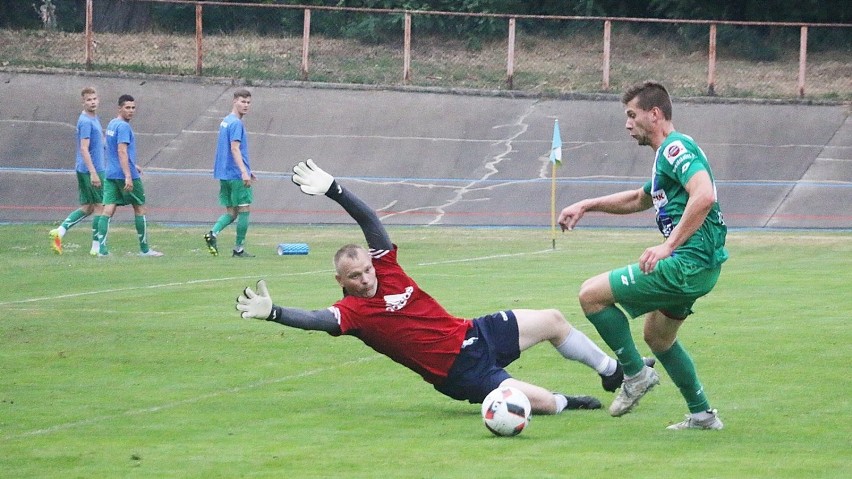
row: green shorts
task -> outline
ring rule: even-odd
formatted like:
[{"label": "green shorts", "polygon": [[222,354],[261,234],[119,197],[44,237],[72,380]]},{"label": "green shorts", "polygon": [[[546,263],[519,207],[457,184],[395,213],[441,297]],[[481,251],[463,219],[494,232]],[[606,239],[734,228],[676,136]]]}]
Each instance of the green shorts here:
[{"label": "green shorts", "polygon": [[721,272],[721,265],[710,269],[678,256],[673,256],[658,262],[652,274],[642,274],[638,262],[612,271],[609,275],[610,285],[616,302],[621,305],[632,318],[656,310],[662,310],[667,316],[677,319],[684,319],[693,312],[691,308],[698,298],[710,292],[715,285]]},{"label": "green shorts", "polygon": [[145,194],[143,184],[140,178],[133,180],[133,192],[125,192],[124,187],[125,181],[122,179],[108,179],[104,182],[103,195],[103,205],[115,204],[120,206],[125,205],[145,205]]},{"label": "green shorts", "polygon": [[[90,174],[86,173],[76,172],[79,196],[79,202],[81,205],[92,204],[103,204],[103,186],[96,188],[92,186]],[[104,173],[100,171],[99,176],[102,186],[104,183]]]},{"label": "green shorts", "polygon": [[225,208],[244,206],[250,205],[253,201],[253,192],[250,186],[246,187],[242,179],[238,180],[220,180],[219,203]]}]

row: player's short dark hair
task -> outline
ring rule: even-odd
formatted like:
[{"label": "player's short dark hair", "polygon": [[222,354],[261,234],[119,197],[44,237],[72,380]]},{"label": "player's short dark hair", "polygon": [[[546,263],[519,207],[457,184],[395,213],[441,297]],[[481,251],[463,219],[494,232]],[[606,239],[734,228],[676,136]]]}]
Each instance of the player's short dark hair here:
[{"label": "player's short dark hair", "polygon": [[127,102],[135,102],[135,101],[134,97],[128,94],[123,94],[119,97],[118,102],[118,106],[122,106]]},{"label": "player's short dark hair", "polygon": [[233,97],[234,99],[241,98],[249,98],[252,96],[250,91],[246,89],[239,89],[234,92]]},{"label": "player's short dark hair", "polygon": [[662,112],[666,120],[672,120],[672,103],[667,89],[660,83],[652,80],[648,80],[639,84],[633,85],[626,90],[622,97],[622,103],[626,105],[635,98],[638,98],[638,107],[646,111],[650,110],[654,107],[658,107]]},{"label": "player's short dark hair", "polygon": [[345,257],[352,259],[357,258],[360,252],[364,252],[370,254],[362,246],[354,244],[348,244],[341,247],[336,253],[333,260],[335,269],[337,273],[339,273],[338,266],[342,258]]}]

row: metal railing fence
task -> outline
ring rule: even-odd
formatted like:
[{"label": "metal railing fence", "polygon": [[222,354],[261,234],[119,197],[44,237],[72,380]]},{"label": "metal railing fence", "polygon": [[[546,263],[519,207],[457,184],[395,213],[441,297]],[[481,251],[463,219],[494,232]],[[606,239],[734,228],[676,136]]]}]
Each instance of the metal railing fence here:
[{"label": "metal railing fence", "polygon": [[[280,80],[426,86],[527,91],[553,94],[578,93],[613,93],[638,80],[651,77],[667,82],[676,95],[798,99],[852,100],[852,52],[848,44],[831,49],[809,49],[808,42],[815,32],[849,35],[851,24],[755,22],[601,17],[513,15],[178,0],[137,0],[146,2],[194,6],[195,35],[166,32],[116,34],[94,31],[92,0],[87,0],[85,33],[0,31],[0,65],[47,66],[239,78],[247,81]],[[205,30],[204,13],[208,7],[302,11],[302,35],[217,34]],[[314,17],[341,13],[402,17],[399,42],[374,43],[312,35],[311,24]],[[485,40],[474,47],[454,33],[414,35],[418,23],[425,16],[487,18],[505,23],[505,37]],[[772,47],[775,58],[760,62],[737,53],[750,47],[757,30],[786,31]],[[553,37],[525,33],[518,22],[553,22],[571,32]],[[696,39],[688,43],[681,35],[643,35],[642,29],[662,25],[689,28]],[[744,38],[741,43],[718,44],[722,28],[728,38]],[[799,31],[797,46],[789,41],[791,28]]]}]

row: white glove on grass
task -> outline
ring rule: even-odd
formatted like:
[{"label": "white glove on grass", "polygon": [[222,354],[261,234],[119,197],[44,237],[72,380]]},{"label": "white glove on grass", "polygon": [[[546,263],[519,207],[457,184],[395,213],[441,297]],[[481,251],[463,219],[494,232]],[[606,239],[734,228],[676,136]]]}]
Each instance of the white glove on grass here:
[{"label": "white glove on grass", "polygon": [[300,162],[294,166],[293,171],[292,181],[299,186],[304,193],[311,195],[324,195],[329,189],[334,181],[334,177],[324,171],[320,168],[309,158],[306,162]]},{"label": "white glove on grass", "polygon": [[256,285],[257,293],[246,287],[241,295],[237,298],[236,309],[241,312],[240,316],[244,319],[258,319],[267,320],[272,312],[272,300],[269,295],[266,284],[264,280],[259,280]]}]

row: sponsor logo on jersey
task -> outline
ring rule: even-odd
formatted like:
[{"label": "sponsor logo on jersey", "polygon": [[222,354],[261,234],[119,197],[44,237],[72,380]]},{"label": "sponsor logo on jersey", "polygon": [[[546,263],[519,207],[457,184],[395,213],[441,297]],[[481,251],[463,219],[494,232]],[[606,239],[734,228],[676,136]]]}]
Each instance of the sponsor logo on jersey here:
[{"label": "sponsor logo on jersey", "polygon": [[407,303],[414,291],[413,286],[408,286],[403,293],[387,295],[383,296],[386,303],[386,311],[398,311],[405,307]]},{"label": "sponsor logo on jersey", "polygon": [[675,160],[681,155],[687,151],[684,145],[680,140],[676,140],[669,145],[666,149],[664,153],[665,158],[670,164],[674,164]]},{"label": "sponsor logo on jersey", "polygon": [[654,206],[657,211],[668,204],[667,196],[665,191],[661,189],[650,192],[651,194]]}]

